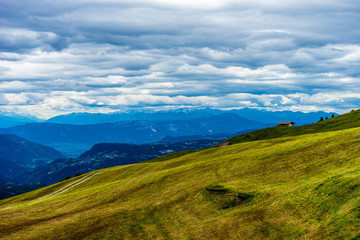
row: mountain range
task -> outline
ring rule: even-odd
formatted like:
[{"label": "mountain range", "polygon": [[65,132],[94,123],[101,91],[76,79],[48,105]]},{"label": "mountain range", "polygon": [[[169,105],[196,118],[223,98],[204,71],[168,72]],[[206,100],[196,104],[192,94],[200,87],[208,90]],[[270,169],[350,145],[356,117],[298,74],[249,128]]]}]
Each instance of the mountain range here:
[{"label": "mountain range", "polygon": [[27,117],[14,114],[0,115],[0,133],[10,133],[54,148],[66,155],[68,157],[76,157],[83,152],[87,150],[93,145],[102,142],[110,142],[140,144],[150,143],[160,141],[165,137],[172,137],[193,136],[193,138],[200,139],[196,136],[200,136],[206,139],[214,139],[213,134],[233,134],[237,132],[243,132],[270,126],[274,126],[277,122],[287,120],[295,121],[297,126],[310,123],[317,122],[321,117],[326,118],[338,114],[333,113],[317,112],[304,113],[300,112],[283,111],[273,112],[248,108],[228,110],[210,109],[192,109],[183,108],[175,110],[164,110],[160,111],[148,110],[134,110],[123,112],[117,112],[105,114],[97,113],[74,113],[53,117],[44,122],[34,117]]},{"label": "mountain range", "polygon": [[244,118],[255,121],[269,124],[274,124],[277,122],[289,120],[296,121],[297,125],[309,124],[318,121],[321,117],[325,118],[326,117],[330,118],[332,114],[337,115],[336,113],[328,113],[320,111],[306,113],[302,112],[284,111],[276,111],[274,112],[270,111],[246,108],[239,109],[225,110],[207,108],[203,109],[195,109],[182,108],[174,110],[164,110],[160,111],[148,110],[134,110],[122,112],[117,112],[105,114],[99,113],[73,113],[65,115],[61,115],[48,119],[46,122],[62,124],[73,124],[77,125],[96,124],[123,121],[137,120],[160,121],[188,120],[205,118],[226,113],[232,113]]},{"label": "mountain range", "polygon": [[[257,129],[269,126],[263,123],[240,117],[235,114],[227,113],[204,118],[187,120],[158,121],[140,120],[123,121],[119,122],[87,125],[76,125],[48,123],[29,123],[24,125],[0,129],[0,133],[5,133],[14,134],[38,143],[50,146],[60,150],[64,149],[64,146],[77,144],[83,146],[88,150],[93,145],[99,143],[120,143],[143,144],[157,142],[167,136],[205,135],[228,133],[234,133],[250,129]],[[78,148],[77,152],[71,152],[68,156],[77,156],[82,152],[78,152],[85,149]],[[65,148],[62,152],[67,153]]]},{"label": "mountain range", "polygon": [[204,118],[225,113],[234,113],[241,117],[260,122],[273,124],[280,121],[291,120],[296,121],[297,125],[309,124],[318,121],[321,117],[325,118],[326,117],[330,118],[331,114],[338,115],[335,113],[328,113],[320,111],[306,113],[302,112],[286,111],[271,111],[249,108],[227,110],[213,109],[209,108],[199,109],[180,108],[175,110],[132,110],[117,112],[102,114],[104,113],[88,113],[84,112],[76,113],[72,113],[64,115],[60,115],[44,120],[38,118],[33,116],[24,116],[12,113],[8,113],[0,112],[0,127],[4,128],[36,122],[45,122],[62,124],[85,125],[108,123],[123,121],[138,120],[161,121],[186,120]]},{"label": "mountain range", "polygon": [[26,123],[37,122],[38,122],[41,120],[33,116],[23,116],[16,114],[7,114],[0,112],[0,128],[4,128],[11,127],[19,125],[22,125]]}]

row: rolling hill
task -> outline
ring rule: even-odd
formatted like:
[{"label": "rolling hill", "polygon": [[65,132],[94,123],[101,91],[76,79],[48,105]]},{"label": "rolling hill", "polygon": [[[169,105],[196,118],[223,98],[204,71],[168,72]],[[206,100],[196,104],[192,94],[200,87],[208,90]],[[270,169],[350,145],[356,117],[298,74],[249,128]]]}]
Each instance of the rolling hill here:
[{"label": "rolling hill", "polygon": [[360,239],[360,131],[355,118],[359,113],[353,112],[328,122],[313,126],[318,133],[308,133],[296,130],[285,134],[298,136],[283,137],[273,134],[269,139],[239,143],[224,147],[208,149],[172,158],[162,158],[149,162],[103,169],[80,176],[28,193],[8,199],[0,201],[0,239],[202,239]]},{"label": "rolling hill", "polygon": [[64,179],[68,176],[74,176],[79,173],[85,173],[102,168],[137,163],[156,158],[163,155],[186,150],[189,152],[192,150],[196,150],[214,146],[219,140],[194,140],[177,143],[157,143],[141,145],[113,143],[103,143],[94,145],[91,149],[85,152],[76,158],[62,159],[58,159],[46,165],[38,167],[22,174],[13,180],[20,184],[29,184],[40,183],[44,185],[49,185]]}]

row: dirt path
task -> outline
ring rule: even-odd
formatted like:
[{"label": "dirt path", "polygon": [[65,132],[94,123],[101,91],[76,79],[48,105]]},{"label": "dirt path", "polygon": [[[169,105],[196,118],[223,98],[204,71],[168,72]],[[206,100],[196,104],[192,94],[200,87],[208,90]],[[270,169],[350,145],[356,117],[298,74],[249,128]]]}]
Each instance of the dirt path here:
[{"label": "dirt path", "polygon": [[[82,183],[99,174],[99,172],[94,172],[96,173],[91,173],[86,175],[71,183],[57,190],[52,193],[45,196],[41,197],[37,199],[32,200],[29,202],[25,203],[27,206],[35,204],[41,201],[42,200],[53,197],[65,192],[78,185]],[[24,203],[20,203],[22,204],[17,204],[8,206],[3,208],[0,208],[0,211],[10,209],[14,207],[23,205]]]},{"label": "dirt path", "polygon": [[37,200],[39,200],[56,196],[67,191],[76,186],[93,177],[99,173],[97,172],[84,176],[81,178],[65,186],[50,194],[42,197]]}]

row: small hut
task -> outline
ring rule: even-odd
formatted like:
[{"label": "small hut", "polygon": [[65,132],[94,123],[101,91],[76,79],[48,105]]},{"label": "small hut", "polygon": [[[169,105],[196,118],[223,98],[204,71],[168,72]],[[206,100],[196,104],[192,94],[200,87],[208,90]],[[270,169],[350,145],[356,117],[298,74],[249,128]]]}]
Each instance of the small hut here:
[{"label": "small hut", "polygon": [[295,123],[291,121],[286,121],[282,122],[278,122],[277,125],[279,127],[290,127],[294,126]]}]

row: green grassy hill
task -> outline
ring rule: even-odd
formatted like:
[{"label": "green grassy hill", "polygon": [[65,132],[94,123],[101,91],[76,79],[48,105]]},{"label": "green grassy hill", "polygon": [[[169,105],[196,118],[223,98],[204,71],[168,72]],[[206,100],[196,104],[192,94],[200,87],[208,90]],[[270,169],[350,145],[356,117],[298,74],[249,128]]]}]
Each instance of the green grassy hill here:
[{"label": "green grassy hill", "polygon": [[[228,140],[232,143],[237,143],[260,140],[276,138],[288,136],[294,136],[306,134],[323,132],[339,130],[347,129],[356,127],[360,127],[360,109],[358,110],[349,112],[349,113],[341,115],[319,122],[313,124],[300,126],[296,127],[273,127],[261,129],[245,134],[240,135],[232,138]],[[296,122],[296,119],[291,119],[291,120]]]},{"label": "green grassy hill", "polygon": [[[258,141],[247,142],[219,148],[213,148],[164,160],[103,169],[58,183],[54,185],[12,198],[0,201],[0,239],[250,239],[360,239],[360,127],[351,129]],[[240,202],[237,206],[233,197],[236,193]],[[330,130],[324,127],[323,131]]]}]

